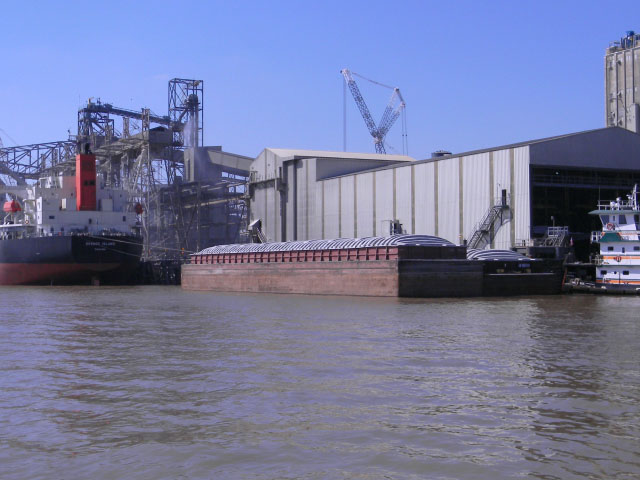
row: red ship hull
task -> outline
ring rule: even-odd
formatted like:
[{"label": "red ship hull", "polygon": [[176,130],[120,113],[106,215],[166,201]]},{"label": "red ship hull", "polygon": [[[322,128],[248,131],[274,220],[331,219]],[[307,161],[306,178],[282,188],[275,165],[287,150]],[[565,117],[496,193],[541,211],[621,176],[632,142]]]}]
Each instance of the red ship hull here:
[{"label": "red ship hull", "polygon": [[26,285],[49,284],[87,284],[93,281],[100,281],[102,276],[107,272],[114,272],[121,266],[118,264],[101,263],[91,264],[50,264],[22,263],[6,264],[0,264],[0,285]]},{"label": "red ship hull", "polygon": [[56,236],[0,240],[0,285],[26,285],[35,284],[46,285],[108,283],[129,283],[134,275],[139,262],[142,246],[139,237],[113,234],[96,236],[84,235]]}]

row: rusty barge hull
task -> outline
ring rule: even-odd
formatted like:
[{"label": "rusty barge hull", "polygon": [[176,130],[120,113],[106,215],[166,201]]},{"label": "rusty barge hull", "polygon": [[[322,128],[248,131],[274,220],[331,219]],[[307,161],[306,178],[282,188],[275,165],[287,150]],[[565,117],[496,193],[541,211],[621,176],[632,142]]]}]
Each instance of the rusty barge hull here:
[{"label": "rusty barge hull", "polygon": [[561,293],[561,269],[553,270],[536,266],[535,262],[524,271],[508,268],[502,273],[497,273],[494,268],[487,268],[488,262],[466,259],[466,247],[454,246],[380,246],[376,247],[345,249],[197,254],[192,256],[190,264],[182,265],[182,289],[197,291],[366,296],[395,297],[421,297],[425,298],[527,295]]},{"label": "rusty barge hull", "polygon": [[222,264],[191,264],[182,266],[182,288],[189,290],[232,292],[275,293],[400,297],[441,297],[478,296],[482,294],[482,266],[470,261],[424,260],[395,260],[333,262]]}]

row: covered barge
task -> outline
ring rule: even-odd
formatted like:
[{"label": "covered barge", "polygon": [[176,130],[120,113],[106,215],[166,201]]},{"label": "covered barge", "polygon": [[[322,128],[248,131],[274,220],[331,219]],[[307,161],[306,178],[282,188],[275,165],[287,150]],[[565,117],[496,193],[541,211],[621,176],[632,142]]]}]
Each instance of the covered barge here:
[{"label": "covered barge", "polygon": [[488,295],[559,294],[561,287],[561,268],[508,251],[494,252],[484,258],[468,258],[480,255],[477,251],[467,252],[466,246],[457,246],[442,238],[423,235],[394,235],[387,237],[228,245],[210,247],[191,256],[190,263],[182,266],[182,288],[189,290],[235,292],[253,292],[404,297],[468,297]]}]

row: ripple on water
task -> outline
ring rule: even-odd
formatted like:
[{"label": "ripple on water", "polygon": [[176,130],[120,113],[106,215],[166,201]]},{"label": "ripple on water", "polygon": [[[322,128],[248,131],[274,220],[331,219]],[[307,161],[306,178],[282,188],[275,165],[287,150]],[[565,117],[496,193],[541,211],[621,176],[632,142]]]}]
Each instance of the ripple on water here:
[{"label": "ripple on water", "polygon": [[637,348],[640,333],[635,316],[640,299],[582,296],[499,299],[411,300],[263,295],[222,295],[189,293],[173,287],[75,288],[8,288],[1,291],[6,316],[0,325],[0,476],[4,479],[73,478],[413,478],[469,479],[474,478],[632,478],[640,474],[640,355]]}]

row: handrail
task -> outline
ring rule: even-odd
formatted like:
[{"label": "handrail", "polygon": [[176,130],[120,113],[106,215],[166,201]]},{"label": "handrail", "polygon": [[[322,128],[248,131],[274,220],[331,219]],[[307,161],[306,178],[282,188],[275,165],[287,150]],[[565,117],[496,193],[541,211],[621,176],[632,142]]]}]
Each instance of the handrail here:
[{"label": "handrail", "polygon": [[480,222],[475,225],[473,234],[468,244],[469,248],[478,248],[480,242],[485,235],[489,233],[491,228],[498,217],[502,218],[502,211],[510,208],[510,194],[507,194],[496,198],[492,206],[487,211]]}]

